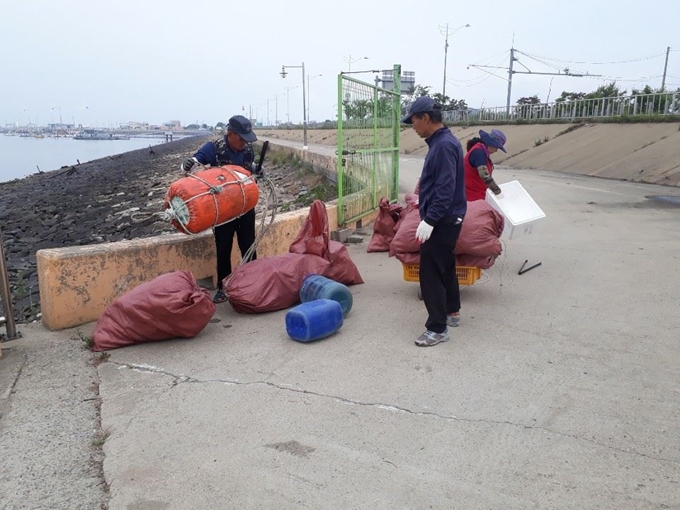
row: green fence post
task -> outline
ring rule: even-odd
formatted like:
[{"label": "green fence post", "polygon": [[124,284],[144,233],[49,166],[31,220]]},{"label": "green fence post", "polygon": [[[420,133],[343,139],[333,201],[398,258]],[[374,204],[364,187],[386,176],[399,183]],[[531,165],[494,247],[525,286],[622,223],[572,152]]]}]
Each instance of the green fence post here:
[{"label": "green fence post", "polygon": [[337,115],[337,177],[338,199],[338,210],[337,214],[338,218],[338,226],[344,226],[343,195],[343,126],[343,93],[343,74],[338,74],[338,92]]},{"label": "green fence post", "polygon": [[392,194],[390,200],[398,200],[399,184],[400,130],[401,106],[401,67],[398,63],[393,66],[394,83],[393,94],[393,147],[397,153],[392,156],[392,175],[393,179],[392,186]]}]

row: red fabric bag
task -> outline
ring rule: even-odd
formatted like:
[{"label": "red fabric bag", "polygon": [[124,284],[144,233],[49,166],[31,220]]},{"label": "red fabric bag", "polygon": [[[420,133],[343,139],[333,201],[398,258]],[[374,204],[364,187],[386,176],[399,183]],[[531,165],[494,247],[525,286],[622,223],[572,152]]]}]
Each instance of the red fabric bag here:
[{"label": "red fabric bag", "polygon": [[318,200],[311,205],[309,214],[295,239],[289,248],[290,253],[264,259],[258,259],[236,268],[227,282],[226,289],[230,304],[239,313],[261,313],[289,308],[299,301],[299,294],[304,278],[310,274],[318,274],[347,285],[364,283],[345,246],[341,243],[329,240],[329,229],[327,212],[324,203]]},{"label": "red fabric bag", "polygon": [[136,287],[113,301],[106,309],[98,321],[93,336],[93,351],[102,351],[139,343],[177,338],[192,338],[202,331],[211,319],[216,309],[208,291],[199,287],[192,273],[188,271],[178,271],[157,277]]},{"label": "red fabric bag", "polygon": [[234,310],[240,313],[260,313],[274,311],[289,308],[300,300],[299,294],[304,278],[311,274],[323,274],[330,265],[329,261],[316,255],[308,254],[290,253],[252,261],[236,268],[233,272],[225,289],[230,303]]},{"label": "red fabric bag", "polygon": [[319,255],[331,263],[324,273],[319,273],[326,277],[346,285],[361,284],[363,280],[356,266],[351,259],[348,249],[341,242],[329,240],[329,230],[328,217],[325,205],[322,201],[316,200],[311,204],[309,214],[297,236],[289,248],[290,253],[301,253]]},{"label": "red fabric bag", "polygon": [[[504,225],[504,217],[484,201],[476,201],[467,203],[467,211],[455,249],[457,265],[464,266],[479,267],[483,269],[490,268],[502,251],[502,245],[499,239],[503,231]],[[420,219],[417,206],[417,199],[412,198],[402,213],[402,217],[396,226],[397,231],[390,245],[390,256],[394,256],[404,264],[419,264],[420,243],[414,238]]]},{"label": "red fabric bag", "polygon": [[391,204],[387,198],[383,196],[379,203],[379,211],[378,216],[374,222],[373,227],[373,234],[367,248],[367,252],[384,252],[389,250],[390,244],[395,235],[396,231],[395,227],[400,218],[400,213],[403,208],[399,203]]},{"label": "red fabric bag", "polygon": [[483,200],[478,200],[467,204],[467,213],[464,219],[460,235],[455,248],[455,253],[479,257],[498,257],[502,251],[502,246],[499,238],[503,231],[504,225],[504,217]]}]

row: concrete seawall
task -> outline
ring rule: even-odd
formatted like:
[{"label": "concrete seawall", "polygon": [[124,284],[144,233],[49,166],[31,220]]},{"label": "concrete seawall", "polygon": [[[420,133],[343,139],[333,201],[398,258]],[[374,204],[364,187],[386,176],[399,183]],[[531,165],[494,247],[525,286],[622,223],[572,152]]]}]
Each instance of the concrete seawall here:
[{"label": "concrete seawall", "polygon": [[[95,245],[40,250],[36,253],[41,301],[42,324],[49,329],[58,330],[95,321],[112,301],[140,284],[153,279],[163,274],[181,269],[191,271],[197,279],[211,278],[216,284],[216,267],[214,239],[210,230],[197,235],[169,234],[155,237]],[[258,246],[258,257],[268,257],[286,253],[308,215],[308,208],[278,215]],[[335,158],[283,146],[273,145],[274,149],[292,152],[311,164],[317,171],[322,172],[333,178],[335,174]],[[326,203],[330,231],[338,227],[337,202]],[[236,243],[233,244],[232,263],[234,267],[242,260]],[[373,221],[377,213],[370,213],[361,219],[365,223]],[[357,226],[356,222],[344,226],[351,228]]]}]

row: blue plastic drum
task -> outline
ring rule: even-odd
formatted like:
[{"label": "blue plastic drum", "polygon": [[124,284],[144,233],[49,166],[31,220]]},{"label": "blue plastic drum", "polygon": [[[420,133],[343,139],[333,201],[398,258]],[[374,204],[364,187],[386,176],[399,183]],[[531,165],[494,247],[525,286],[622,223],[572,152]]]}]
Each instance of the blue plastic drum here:
[{"label": "blue plastic drum", "polygon": [[302,303],[322,299],[329,299],[339,302],[342,308],[343,314],[346,317],[352,307],[353,301],[353,297],[348,287],[340,283],[320,275],[314,274],[306,277],[303,282],[300,292],[300,300]]},{"label": "blue plastic drum", "polygon": [[343,318],[342,307],[337,301],[326,299],[321,299],[303,303],[289,310],[285,316],[286,330],[289,336],[294,340],[301,342],[309,342],[321,339],[329,336],[338,331],[343,326]]}]

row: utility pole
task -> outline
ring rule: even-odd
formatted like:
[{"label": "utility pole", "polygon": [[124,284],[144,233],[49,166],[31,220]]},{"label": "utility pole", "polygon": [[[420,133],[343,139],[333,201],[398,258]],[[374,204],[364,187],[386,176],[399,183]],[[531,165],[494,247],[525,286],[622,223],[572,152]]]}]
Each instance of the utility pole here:
[{"label": "utility pole", "polygon": [[515,60],[514,51],[514,47],[511,47],[510,54],[510,61],[508,71],[508,87],[506,105],[506,116],[507,114],[509,117],[510,111],[512,85],[513,68],[513,64]]},{"label": "utility pole", "polygon": [[282,65],[281,77],[285,79],[287,75],[286,68],[301,68],[302,80],[303,106],[303,150],[308,150],[307,141],[307,117],[306,94],[305,71],[305,65],[303,61],[300,66]]},{"label": "utility pole", "polygon": [[442,97],[445,97],[446,81],[447,56],[449,44],[448,43],[449,29],[449,25],[447,22],[445,32],[445,44],[444,61],[443,84],[442,93]]},{"label": "utility pole", "polygon": [[661,87],[661,91],[662,93],[665,89],[665,85],[667,72],[668,61],[669,55],[671,49],[668,45],[666,52],[665,62],[662,81]]},{"label": "utility pole", "polygon": [[440,25],[440,31],[445,37],[444,67],[443,78],[443,82],[442,95],[443,99],[446,95],[445,93],[446,87],[447,57],[448,49],[449,46],[448,41],[449,35],[452,35],[460,29],[470,27],[470,25],[466,24],[459,27],[450,31],[449,30],[449,25],[448,22],[443,30]]},{"label": "utility pole", "polygon": [[[586,77],[598,77],[603,75],[590,74],[590,73],[583,74],[570,72],[569,68],[565,68],[562,72],[536,72],[532,71],[518,60],[515,54],[524,54],[519,50],[515,49],[513,45],[510,50],[510,62],[508,68],[504,67],[470,64],[467,66],[482,70],[498,78],[505,79],[498,75],[485,70],[484,68],[499,69],[508,70],[508,88],[506,106],[506,112],[509,116],[510,111],[512,87],[512,78],[514,74],[527,74],[553,76]],[[519,71],[514,69],[514,62],[516,62],[526,69],[526,71]]]}]

